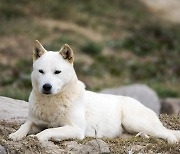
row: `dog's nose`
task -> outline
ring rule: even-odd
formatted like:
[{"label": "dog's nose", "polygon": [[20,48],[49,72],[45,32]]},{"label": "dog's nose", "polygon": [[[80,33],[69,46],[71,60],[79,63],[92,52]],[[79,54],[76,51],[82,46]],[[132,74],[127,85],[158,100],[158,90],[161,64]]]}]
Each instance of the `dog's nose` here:
[{"label": "dog's nose", "polygon": [[44,91],[49,92],[51,90],[52,86],[53,85],[48,84],[44,84],[43,87]]}]

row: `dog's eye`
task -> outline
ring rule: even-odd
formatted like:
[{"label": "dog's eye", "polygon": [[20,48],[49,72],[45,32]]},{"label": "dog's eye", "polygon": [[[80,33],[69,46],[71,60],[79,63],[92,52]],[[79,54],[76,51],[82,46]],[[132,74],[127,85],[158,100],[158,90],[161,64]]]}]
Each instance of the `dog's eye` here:
[{"label": "dog's eye", "polygon": [[44,74],[44,71],[43,70],[39,70],[39,73]]},{"label": "dog's eye", "polygon": [[53,73],[56,74],[60,74],[61,72],[62,71],[57,70]]}]

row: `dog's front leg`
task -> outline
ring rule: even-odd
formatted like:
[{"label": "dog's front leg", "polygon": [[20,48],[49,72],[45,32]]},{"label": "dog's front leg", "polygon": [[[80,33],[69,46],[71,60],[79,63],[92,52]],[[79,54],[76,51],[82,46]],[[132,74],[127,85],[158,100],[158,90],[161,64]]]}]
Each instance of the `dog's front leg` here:
[{"label": "dog's front leg", "polygon": [[53,128],[47,129],[37,134],[36,136],[38,139],[38,140],[42,142],[43,141],[51,140],[55,141],[59,141],[72,138],[83,139],[84,137],[84,129],[81,128],[76,126],[67,125],[67,126],[60,127],[56,128]]},{"label": "dog's front leg", "polygon": [[27,121],[22,125],[21,126],[16,132],[15,132],[9,135],[9,138],[14,140],[15,141],[20,140],[26,136],[29,132],[30,131],[32,126],[33,126],[33,122],[31,121]]}]

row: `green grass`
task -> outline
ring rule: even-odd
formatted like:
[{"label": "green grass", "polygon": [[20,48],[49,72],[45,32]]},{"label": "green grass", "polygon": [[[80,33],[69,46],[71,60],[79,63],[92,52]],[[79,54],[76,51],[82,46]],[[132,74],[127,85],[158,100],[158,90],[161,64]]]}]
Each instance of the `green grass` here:
[{"label": "green grass", "polygon": [[117,40],[120,42],[114,43],[114,48],[119,48],[126,49],[130,51],[139,56],[153,55],[158,54],[164,54],[169,55],[176,54],[180,54],[180,45],[179,47],[180,39],[180,32],[179,25],[175,25],[169,26],[163,25],[163,26],[159,23],[155,22],[157,23],[152,23],[150,24],[148,23],[144,25],[142,25],[137,29],[133,30],[131,35],[121,40]]},{"label": "green grass", "polygon": [[10,86],[12,87],[4,87],[3,90],[0,90],[0,95],[16,99],[28,101],[28,100],[30,93],[31,89],[23,88],[14,87]]},{"label": "green grass", "polygon": [[[80,48],[81,44],[81,41],[82,43],[85,39],[85,38],[81,36],[81,35],[74,32],[69,31],[65,31],[67,32],[61,33],[61,34],[56,36],[50,41],[46,44],[44,46],[47,50],[56,51],[60,50],[61,47],[65,44],[69,44],[72,48],[73,50],[77,48]],[[74,52],[76,52],[75,50]]]},{"label": "green grass", "polygon": [[175,89],[171,87],[171,88],[168,87],[167,89],[166,86],[161,85],[157,83],[158,84],[153,85],[152,87],[157,93],[160,98],[173,97],[180,97],[180,93],[178,89]]},{"label": "green grass", "polygon": [[87,54],[91,56],[95,56],[100,55],[102,51],[102,47],[101,44],[96,43],[89,41],[87,42],[82,46],[81,51],[85,53],[86,54]]},{"label": "green grass", "polygon": [[0,7],[0,18],[1,20],[4,19],[8,20],[14,18],[21,18],[25,16],[26,14],[23,8],[23,4],[24,5],[26,4],[24,0],[19,0],[18,2],[10,0],[1,0]]},{"label": "green grass", "polygon": [[0,33],[1,37],[5,37],[14,36],[26,36],[30,39],[34,39],[32,40],[38,39],[42,40],[40,39],[47,37],[49,35],[49,31],[42,25],[41,25],[35,20],[30,17],[26,17],[28,18],[13,18],[8,20],[0,19],[1,23]]}]

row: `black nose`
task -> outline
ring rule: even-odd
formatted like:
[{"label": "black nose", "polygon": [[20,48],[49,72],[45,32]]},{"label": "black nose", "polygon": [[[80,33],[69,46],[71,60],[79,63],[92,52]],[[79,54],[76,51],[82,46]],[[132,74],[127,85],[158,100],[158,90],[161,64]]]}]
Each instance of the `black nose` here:
[{"label": "black nose", "polygon": [[49,92],[51,90],[52,86],[53,85],[48,84],[44,84],[43,86],[43,90],[46,92]]}]

